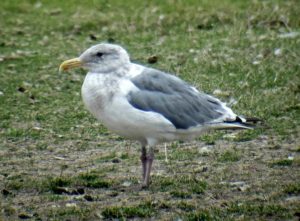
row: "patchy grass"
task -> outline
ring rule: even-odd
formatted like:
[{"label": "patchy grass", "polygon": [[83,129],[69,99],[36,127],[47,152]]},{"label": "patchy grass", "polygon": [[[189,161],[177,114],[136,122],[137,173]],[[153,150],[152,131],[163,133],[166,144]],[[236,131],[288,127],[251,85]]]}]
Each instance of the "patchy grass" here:
[{"label": "patchy grass", "polygon": [[287,159],[281,159],[280,160],[276,160],[270,164],[272,165],[270,166],[291,166],[293,164],[293,160]]},{"label": "patchy grass", "polygon": [[229,151],[226,151],[219,156],[217,160],[220,162],[235,162],[240,160],[241,158],[240,154],[236,151],[232,150],[227,150]]},{"label": "patchy grass", "polygon": [[256,203],[256,204],[247,203],[245,204],[234,203],[227,208],[227,212],[229,213],[233,213],[239,215],[243,215],[251,217],[253,215],[258,215],[261,217],[272,217],[285,218],[289,218],[292,216],[291,215],[286,208],[280,205]]},{"label": "patchy grass", "polygon": [[[0,168],[0,220],[34,219],[39,220],[89,220],[110,219],[131,220],[135,219],[174,220],[299,220],[299,190],[300,142],[299,138],[300,112],[299,104],[300,96],[299,62],[300,52],[300,26],[298,1],[269,0],[263,1],[209,0],[195,1],[156,1],[146,2],[134,0],[126,3],[121,1],[89,0],[83,3],[73,0],[63,2],[56,0],[27,1],[1,0],[0,5]],[[128,50],[133,61],[174,73],[203,91],[215,95],[230,105],[236,113],[246,116],[254,116],[264,119],[264,123],[256,129],[230,132],[218,131],[205,134],[194,141],[185,143],[178,141],[167,146],[169,162],[165,162],[164,146],[159,146],[156,151],[151,186],[147,191],[138,189],[141,171],[139,159],[139,143],[127,141],[109,131],[88,113],[81,102],[80,89],[85,73],[82,69],[66,74],[58,74],[58,66],[62,61],[78,55],[89,46],[103,41],[121,44]]]},{"label": "patchy grass", "polygon": [[91,214],[91,213],[90,209],[86,208],[72,207],[66,207],[62,208],[58,208],[50,209],[50,211],[48,213],[48,217],[50,218],[57,219],[58,217],[61,219],[84,219],[89,218],[89,214]]},{"label": "patchy grass", "polygon": [[59,188],[63,187],[67,187],[71,185],[72,181],[70,178],[62,177],[57,177],[55,178],[51,178],[48,183],[49,187],[49,188],[53,193],[57,193],[59,190]]},{"label": "patchy grass", "polygon": [[192,176],[178,175],[180,176],[172,177],[153,177],[153,184],[150,188],[151,191],[155,192],[159,191],[166,192],[170,192],[171,196],[182,198],[186,197],[190,197],[194,194],[203,194],[205,191],[207,187],[207,183],[203,180],[199,180],[196,178],[190,177]]},{"label": "patchy grass", "polygon": [[192,212],[187,214],[186,218],[188,219],[186,220],[193,221],[208,221],[217,220],[217,217],[213,217],[209,212],[205,210],[201,210],[201,211]]},{"label": "patchy grass", "polygon": [[108,188],[112,186],[113,185],[113,181],[111,180],[106,180],[102,177],[97,174],[93,173],[85,173],[87,174],[83,174],[79,175],[78,179],[78,183],[83,186],[94,188]]},{"label": "patchy grass", "polygon": [[117,206],[109,207],[105,208],[102,212],[103,217],[108,219],[117,218],[125,219],[130,218],[134,218],[138,217],[141,218],[145,218],[153,216],[155,213],[155,209],[151,203],[152,202],[147,202],[134,206]]},{"label": "patchy grass", "polygon": [[296,183],[292,183],[288,184],[284,187],[284,192],[290,194],[300,194],[300,182]]},{"label": "patchy grass", "polygon": [[55,177],[44,181],[44,185],[45,185],[44,191],[50,190],[51,191],[56,194],[60,194],[65,193],[72,194],[72,193],[76,194],[76,190],[70,191],[67,190],[66,187],[80,187],[85,188],[83,187],[94,188],[107,188],[111,187],[114,183],[113,180],[104,179],[103,176],[99,175],[101,173],[97,173],[93,172],[82,173],[77,176],[69,177],[63,176],[65,177]]}]

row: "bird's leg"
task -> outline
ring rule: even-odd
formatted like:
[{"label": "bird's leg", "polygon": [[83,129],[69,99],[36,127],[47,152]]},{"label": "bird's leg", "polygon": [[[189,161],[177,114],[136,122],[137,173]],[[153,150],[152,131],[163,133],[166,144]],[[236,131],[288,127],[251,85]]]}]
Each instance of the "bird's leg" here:
[{"label": "bird's leg", "polygon": [[146,171],[142,186],[143,187],[148,187],[150,182],[150,175],[153,161],[154,157],[154,151],[152,147],[149,147],[149,150],[147,155],[146,166]]},{"label": "bird's leg", "polygon": [[146,175],[147,159],[147,153],[146,148],[143,144],[141,151],[141,157],[140,157],[142,164],[143,180],[144,180]]},{"label": "bird's leg", "polygon": [[168,163],[169,162],[167,152],[167,145],[165,142],[164,146],[165,154],[165,162]]}]

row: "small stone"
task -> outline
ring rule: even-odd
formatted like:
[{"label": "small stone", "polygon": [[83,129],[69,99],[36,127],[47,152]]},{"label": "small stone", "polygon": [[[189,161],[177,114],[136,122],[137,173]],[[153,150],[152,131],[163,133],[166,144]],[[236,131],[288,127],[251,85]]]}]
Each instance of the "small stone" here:
[{"label": "small stone", "polygon": [[252,62],[253,65],[257,65],[261,63],[262,62],[256,60]]},{"label": "small stone", "polygon": [[243,181],[237,181],[235,182],[231,182],[229,183],[231,187],[232,186],[241,186],[245,185],[245,182]]},{"label": "small stone", "polygon": [[132,183],[129,181],[125,181],[122,185],[122,186],[127,187],[131,186]]},{"label": "small stone", "polygon": [[96,217],[97,217],[101,220],[105,219],[104,218],[103,215],[99,212],[97,212],[95,213]]},{"label": "small stone", "polygon": [[255,57],[258,59],[261,59],[265,56],[263,54],[259,54]]},{"label": "small stone", "polygon": [[239,191],[244,192],[251,187],[248,185],[241,185],[243,186],[239,186],[238,189]]},{"label": "small stone", "polygon": [[294,160],[294,156],[290,155],[289,157],[288,155],[288,160]]},{"label": "small stone", "polygon": [[222,94],[222,91],[219,89],[215,89],[213,92],[214,95],[218,95]]},{"label": "small stone", "polygon": [[297,37],[300,33],[298,32],[290,32],[288,33],[284,33],[277,36],[280,38],[293,38]]},{"label": "small stone", "polygon": [[227,91],[223,91],[220,89],[215,89],[213,92],[214,95],[223,96],[229,96],[230,94],[231,93]]},{"label": "small stone", "polygon": [[207,172],[208,171],[208,167],[204,166],[199,166],[201,167],[195,167],[193,170],[194,173],[198,173]]},{"label": "small stone", "polygon": [[85,198],[84,197],[83,195],[76,195],[71,198],[75,201],[81,201]]},{"label": "small stone", "polygon": [[238,136],[237,135],[236,133],[230,133],[232,134],[227,134],[223,135],[223,138],[230,139],[234,139]]},{"label": "small stone", "polygon": [[274,51],[274,55],[277,56],[281,55],[282,52],[280,48],[276,48]]},{"label": "small stone", "polygon": [[75,203],[66,203],[66,205],[64,206],[69,207],[77,207],[77,204]]},{"label": "small stone", "polygon": [[59,160],[66,160],[66,158],[57,156],[55,156],[52,158]]},{"label": "small stone", "polygon": [[200,147],[199,153],[202,154],[206,154],[211,152],[212,150],[213,149],[206,146],[205,146],[201,148]]},{"label": "small stone", "polygon": [[295,202],[300,201],[300,196],[292,196],[290,197],[289,197],[285,199],[286,201]]},{"label": "small stone", "polygon": [[3,96],[4,94],[1,90],[0,92],[0,96]]},{"label": "small stone", "polygon": [[43,129],[37,126],[35,126],[31,128],[34,130],[39,131],[40,131]]}]

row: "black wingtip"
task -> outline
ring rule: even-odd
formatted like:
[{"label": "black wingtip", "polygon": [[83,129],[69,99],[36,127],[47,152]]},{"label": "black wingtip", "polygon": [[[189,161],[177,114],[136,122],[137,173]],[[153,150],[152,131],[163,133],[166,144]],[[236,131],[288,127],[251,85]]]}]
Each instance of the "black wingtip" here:
[{"label": "black wingtip", "polygon": [[255,124],[260,123],[258,122],[264,123],[264,120],[261,119],[256,117],[247,117],[245,118],[246,122]]},{"label": "black wingtip", "polygon": [[236,122],[240,123],[241,124],[252,128],[261,127],[267,127],[267,126],[266,122],[262,119],[255,117],[241,117],[237,116],[236,118]]},{"label": "black wingtip", "polygon": [[237,116],[235,120],[227,121],[225,121],[225,123],[238,124],[242,126],[244,126],[250,128],[255,128],[259,126],[264,126],[262,125],[266,126],[265,122],[261,119],[256,117],[245,117]]}]

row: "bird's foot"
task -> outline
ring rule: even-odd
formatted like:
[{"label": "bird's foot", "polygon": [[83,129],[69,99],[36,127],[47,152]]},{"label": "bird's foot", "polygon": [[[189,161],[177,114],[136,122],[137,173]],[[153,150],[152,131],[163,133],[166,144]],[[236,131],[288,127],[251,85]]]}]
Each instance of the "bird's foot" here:
[{"label": "bird's foot", "polygon": [[140,187],[142,189],[140,190],[145,190],[149,188],[149,183],[143,182]]}]

